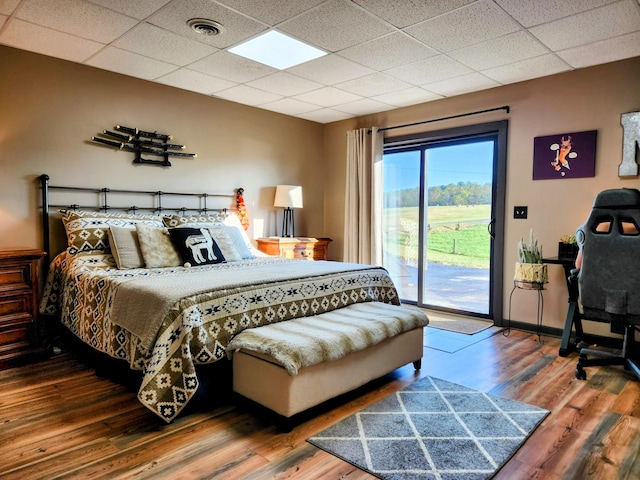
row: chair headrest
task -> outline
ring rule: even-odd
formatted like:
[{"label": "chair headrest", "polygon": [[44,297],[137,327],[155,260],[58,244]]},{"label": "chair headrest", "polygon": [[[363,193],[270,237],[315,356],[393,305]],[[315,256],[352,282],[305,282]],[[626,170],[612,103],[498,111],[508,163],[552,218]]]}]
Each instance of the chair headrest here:
[{"label": "chair headrest", "polygon": [[624,188],[622,189],[611,189],[600,192],[595,198],[593,206],[595,208],[617,208],[640,207],[640,191],[636,189],[630,189]]}]

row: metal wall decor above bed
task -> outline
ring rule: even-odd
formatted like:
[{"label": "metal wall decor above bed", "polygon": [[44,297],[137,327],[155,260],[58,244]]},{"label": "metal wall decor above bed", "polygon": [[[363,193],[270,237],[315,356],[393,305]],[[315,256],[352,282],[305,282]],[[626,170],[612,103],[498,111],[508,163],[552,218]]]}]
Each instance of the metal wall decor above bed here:
[{"label": "metal wall decor above bed", "polygon": [[[180,157],[195,158],[198,154],[183,152],[185,145],[168,143],[168,141],[172,139],[172,135],[144,131],[134,128],[118,125],[113,128],[120,132],[114,132],[109,130],[105,130],[98,136],[92,136],[91,140],[100,144],[114,147],[120,150],[135,152],[134,164],[152,164],[167,167],[171,166],[169,157]],[[164,158],[164,160],[143,158],[142,153]]]}]

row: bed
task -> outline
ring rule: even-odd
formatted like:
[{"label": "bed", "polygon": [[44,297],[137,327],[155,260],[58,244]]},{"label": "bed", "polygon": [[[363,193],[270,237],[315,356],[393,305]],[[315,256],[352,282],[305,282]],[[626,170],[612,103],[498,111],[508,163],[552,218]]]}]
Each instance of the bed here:
[{"label": "bed", "polygon": [[[235,335],[246,329],[328,312],[358,303],[377,301],[396,305],[400,303],[393,282],[384,268],[340,262],[293,260],[267,256],[256,250],[245,233],[241,220],[245,212],[235,210],[239,188],[234,194],[202,194],[132,191],[49,185],[49,176],[41,175],[44,249],[52,253],[40,304],[41,313],[55,316],[76,337],[94,349],[127,363],[130,368],[143,372],[138,394],[139,401],[166,422],[172,421],[196,394],[199,386],[199,368],[204,365],[227,360],[227,345]],[[116,207],[111,204],[114,194],[128,196],[149,196],[151,204],[143,207]],[[64,204],[49,201],[54,191],[65,196],[77,194],[97,200],[98,205]],[[197,206],[167,206],[168,197],[195,199]],[[65,236],[62,250],[54,245],[52,231]],[[223,202],[221,208],[210,207],[213,199]]]}]

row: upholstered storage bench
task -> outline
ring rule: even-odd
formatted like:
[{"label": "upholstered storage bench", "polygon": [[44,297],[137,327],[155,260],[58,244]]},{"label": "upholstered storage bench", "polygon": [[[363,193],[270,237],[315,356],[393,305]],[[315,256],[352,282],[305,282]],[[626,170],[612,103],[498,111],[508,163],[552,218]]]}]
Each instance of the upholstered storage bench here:
[{"label": "upholstered storage bench", "polygon": [[426,315],[417,309],[376,302],[368,302],[348,306],[334,311],[246,330],[235,336],[227,348],[233,359],[233,390],[285,417],[290,417],[334,397],[352,390],[411,362],[419,370],[423,351],[423,327],[429,323]]}]

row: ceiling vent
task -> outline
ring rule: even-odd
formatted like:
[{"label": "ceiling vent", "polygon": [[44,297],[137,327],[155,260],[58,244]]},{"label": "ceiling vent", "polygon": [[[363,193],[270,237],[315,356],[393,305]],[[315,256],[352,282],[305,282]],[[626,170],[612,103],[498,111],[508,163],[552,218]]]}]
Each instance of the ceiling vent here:
[{"label": "ceiling vent", "polygon": [[200,35],[213,36],[220,34],[224,32],[224,27],[219,23],[211,20],[200,18],[195,18],[187,21],[187,25],[194,31]]}]

